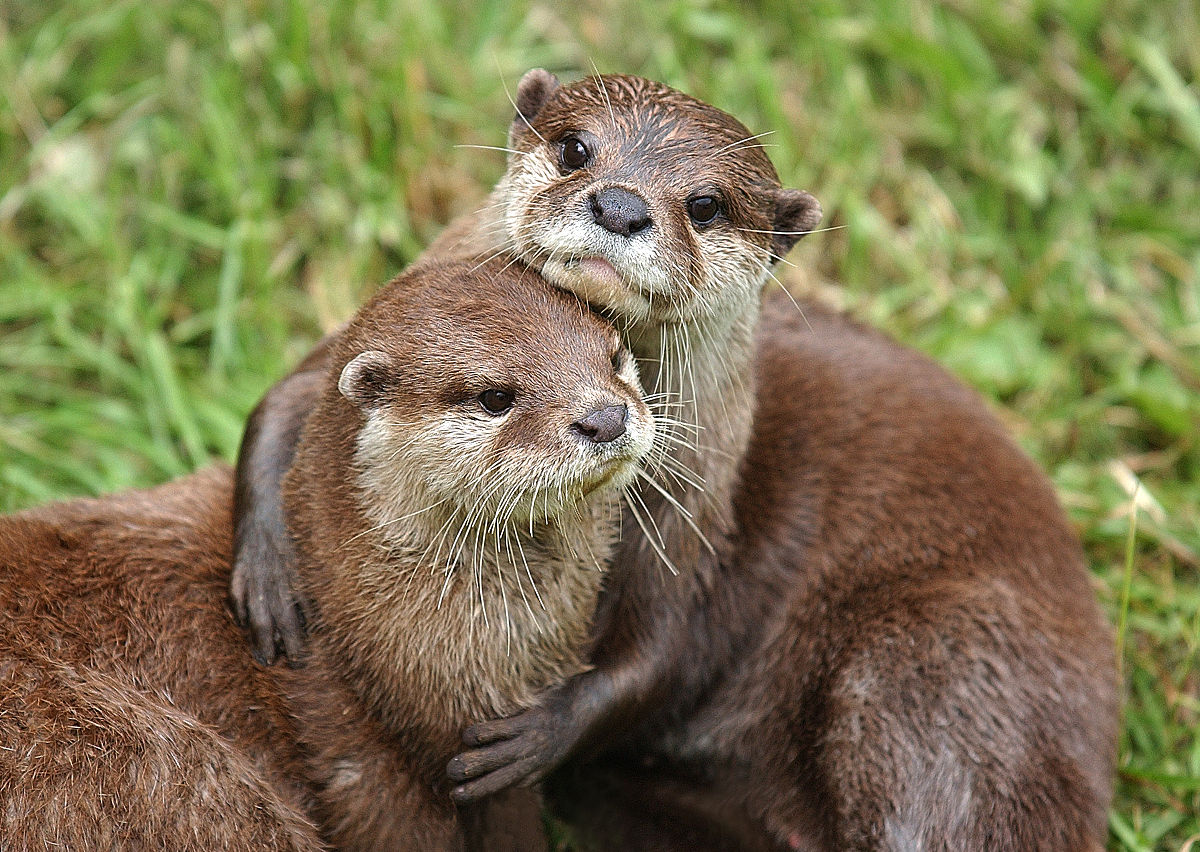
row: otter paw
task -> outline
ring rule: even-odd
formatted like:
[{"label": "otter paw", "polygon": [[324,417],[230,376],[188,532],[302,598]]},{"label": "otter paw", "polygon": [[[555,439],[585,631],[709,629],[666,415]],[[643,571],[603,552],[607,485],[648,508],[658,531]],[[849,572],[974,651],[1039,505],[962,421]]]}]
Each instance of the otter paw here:
[{"label": "otter paw", "polygon": [[250,555],[239,553],[235,560],[230,589],[233,613],[238,623],[248,631],[253,656],[261,665],[272,665],[282,651],[290,666],[296,667],[301,664],[305,649],[306,621],[302,605],[292,591],[291,584],[294,572],[287,567],[286,557],[279,555],[278,548],[261,548]]},{"label": "otter paw", "polygon": [[451,759],[447,766],[447,775],[456,785],[451,791],[451,796],[457,803],[470,803],[514,785],[526,786],[538,782],[560,762],[567,750],[555,747],[556,735],[551,715],[542,710],[534,709],[510,718],[480,723],[467,729],[463,736],[464,744],[472,747]]}]

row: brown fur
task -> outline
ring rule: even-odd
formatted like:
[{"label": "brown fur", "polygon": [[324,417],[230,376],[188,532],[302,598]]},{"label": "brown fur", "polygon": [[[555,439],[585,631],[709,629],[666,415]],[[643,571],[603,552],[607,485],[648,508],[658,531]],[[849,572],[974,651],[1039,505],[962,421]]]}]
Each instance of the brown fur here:
[{"label": "brown fur", "polygon": [[[1092,849],[1100,845],[1111,787],[1116,708],[1111,642],[1091,595],[1079,550],[1045,482],[973,396],[920,356],[810,305],[811,329],[793,305],[774,300],[757,333],[761,294],[771,262],[816,225],[820,208],[808,194],[781,189],[769,162],[737,120],[659,84],[630,77],[602,77],[560,87],[546,72],[529,72],[519,89],[509,170],[481,212],[454,224],[429,251],[433,259],[466,249],[508,248],[615,320],[638,358],[649,390],[670,400],[666,413],[681,421],[656,477],[635,495],[643,526],[626,529],[599,611],[593,669],[550,691],[528,712],[468,729],[468,750],[450,764],[457,796],[467,801],[565,765],[548,785],[559,807],[598,848],[993,849]],[[617,236],[592,221],[596,193],[611,188],[640,197],[654,226]],[[722,199],[722,216],[705,226],[688,220],[686,201],[710,193]],[[587,165],[568,168],[560,153],[572,138],[588,147]],[[256,626],[260,654],[273,645],[269,620]],[[240,464],[250,477],[262,472],[252,448]],[[683,467],[704,483],[701,490],[675,478]],[[267,565],[267,588],[288,570]],[[241,516],[253,528],[259,510],[252,505]]]},{"label": "brown fur", "polygon": [[[923,357],[820,307],[776,296],[765,305],[756,364],[759,388],[754,437],[743,463],[735,505],[739,526],[736,559],[722,567],[689,627],[705,636],[719,632],[740,664],[725,668],[696,707],[666,726],[644,726],[592,763],[571,765],[548,783],[556,804],[600,848],[758,849],[1099,850],[1111,791],[1117,712],[1111,632],[1094,604],[1080,550],[1045,479],[1011,442],[980,400]],[[676,843],[664,826],[664,811],[673,825],[713,825],[703,843]]]},{"label": "brown fur", "polygon": [[224,606],[221,591],[227,580],[231,475],[217,468],[154,490],[49,506],[0,520],[0,743],[0,834],[18,850],[58,844],[77,850],[145,845],[167,848],[322,849],[312,824],[303,816],[312,791],[303,782],[302,757],[293,741],[296,732],[274,682],[284,673],[260,672],[242,662],[241,639]]},{"label": "brown fur", "polygon": [[[496,262],[412,272],[381,292],[330,345],[321,401],[300,444],[300,460],[289,479],[288,506],[306,562],[299,576],[315,602],[313,651],[304,669],[266,669],[248,664],[241,635],[224,604],[231,550],[232,476],[219,467],[152,490],[48,506],[0,520],[0,837],[18,849],[58,844],[77,849],[146,846],[183,849],[544,849],[537,795],[511,791],[479,806],[454,807],[442,771],[465,724],[526,707],[536,693],[577,670],[613,530],[604,490],[583,500],[584,477],[610,468],[617,484],[649,442],[649,420],[630,365],[614,367],[617,337],[610,327],[527,271]],[[388,476],[407,475],[433,489],[456,474],[519,486],[540,475],[555,493],[522,509],[517,489],[509,494],[520,529],[472,541],[477,554],[524,547],[542,603],[518,612],[513,558],[484,565],[507,573],[472,577],[460,552],[426,549],[429,526],[403,515],[378,524],[371,514],[390,499]],[[452,463],[433,458],[388,468],[439,417],[451,425],[446,440],[473,423],[481,429],[455,448]],[[615,401],[629,405],[628,432],[601,446],[579,440],[571,424],[597,406]],[[484,414],[474,396],[496,382],[516,392],[515,402],[504,419]],[[423,651],[438,642],[464,646],[464,665]],[[446,590],[438,606],[427,606],[428,587]],[[511,615],[495,606],[505,592],[515,601]],[[492,606],[486,625],[475,606]],[[510,324],[514,307],[528,323]],[[493,467],[474,465],[486,454]]]}]

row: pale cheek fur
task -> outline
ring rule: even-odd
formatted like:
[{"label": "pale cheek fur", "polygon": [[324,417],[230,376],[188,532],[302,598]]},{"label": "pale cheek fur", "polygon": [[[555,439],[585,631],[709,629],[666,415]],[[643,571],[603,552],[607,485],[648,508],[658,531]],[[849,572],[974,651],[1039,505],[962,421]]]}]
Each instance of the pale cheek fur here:
[{"label": "pale cheek fur", "polygon": [[[423,427],[392,421],[385,412],[371,414],[358,439],[356,462],[360,486],[372,496],[363,505],[374,523],[387,530],[397,518],[412,518],[412,526],[423,526],[423,518],[434,524],[448,513],[476,513],[487,518],[501,513],[515,520],[554,515],[581,499],[580,485],[597,473],[598,461],[565,429],[561,435],[545,435],[541,452],[529,447],[506,447],[501,444],[502,419],[485,419],[449,412],[440,419]],[[634,439],[638,448],[649,442],[648,430],[639,425]],[[441,506],[443,511],[424,513],[435,506]]]},{"label": "pale cheek fur", "polygon": [[730,313],[747,308],[757,300],[769,275],[769,259],[764,251],[729,233],[715,231],[701,236],[698,241],[709,278],[697,299],[700,306],[708,308],[695,313],[722,311]]},{"label": "pale cheek fur", "polygon": [[506,202],[503,214],[509,239],[516,247],[519,253],[525,254],[525,247],[521,245],[521,233],[526,213],[525,205],[521,200],[531,198],[555,181],[559,176],[558,169],[544,154],[531,153],[511,163],[508,172],[502,180],[504,185]]},{"label": "pale cheek fur", "polygon": [[373,412],[359,434],[356,458],[362,484],[385,501],[406,501],[404,491],[419,493],[427,499],[441,500],[454,495],[463,495],[464,502],[488,467],[484,461],[499,429],[499,421],[449,414],[422,426],[393,419],[387,412]]}]

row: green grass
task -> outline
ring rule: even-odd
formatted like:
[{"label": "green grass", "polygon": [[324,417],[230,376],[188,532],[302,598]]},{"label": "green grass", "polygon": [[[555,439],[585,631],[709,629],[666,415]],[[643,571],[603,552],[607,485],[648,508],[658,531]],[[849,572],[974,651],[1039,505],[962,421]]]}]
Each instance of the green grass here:
[{"label": "green grass", "polygon": [[542,65],[572,77],[600,68],[663,79],[736,114],[767,138],[785,183],[814,190],[837,229],[809,238],[794,252],[788,282],[837,303],[936,357],[990,399],[1025,448],[1049,471],[1085,542],[1100,597],[1121,633],[1127,697],[1111,849],[1178,851],[1200,832],[1200,216],[1200,9],[1192,0],[949,2],[759,0],[753,4],[593,2],[576,7],[497,0],[455,8],[418,0],[333,5],[313,0],[0,3],[0,510],[160,481],[236,451],[243,419],[259,395],[330,325],[414,257],[447,220],[476,201],[504,168],[499,156],[456,144],[500,144],[512,111],[505,94],[528,66]]}]

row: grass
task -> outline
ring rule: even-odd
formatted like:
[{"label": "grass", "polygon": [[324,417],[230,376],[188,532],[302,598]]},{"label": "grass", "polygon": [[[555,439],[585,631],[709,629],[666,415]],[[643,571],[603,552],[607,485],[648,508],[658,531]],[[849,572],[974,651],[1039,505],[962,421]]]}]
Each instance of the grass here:
[{"label": "grass", "polygon": [[1049,471],[1085,543],[1099,596],[1120,631],[1127,696],[1110,849],[1181,851],[1200,831],[1200,214],[1200,7],[1190,0],[1012,0],[1006,3],[824,0],[559,4],[490,0],[461,8],[418,0],[331,5],[312,0],[0,3],[0,510],[160,481],[236,451],[243,419],[259,395],[330,325],[414,257],[446,221],[479,198],[504,167],[499,155],[455,145],[500,143],[512,111],[504,91],[535,64],[577,77],[595,67],[656,77],[721,106],[767,137],[784,182],[814,190],[837,229],[809,238],[793,253],[788,283],[827,298],[932,355],[989,398],[1023,445]]}]

